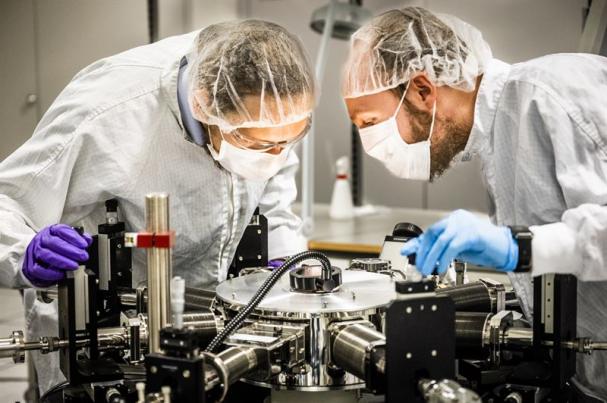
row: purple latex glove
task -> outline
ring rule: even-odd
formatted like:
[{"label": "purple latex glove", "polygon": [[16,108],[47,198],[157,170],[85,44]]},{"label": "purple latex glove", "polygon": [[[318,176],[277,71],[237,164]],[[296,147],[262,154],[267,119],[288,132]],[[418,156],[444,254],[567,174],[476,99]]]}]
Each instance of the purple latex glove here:
[{"label": "purple latex glove", "polygon": [[72,271],[77,269],[80,263],[88,260],[89,256],[86,249],[92,242],[92,237],[85,233],[81,235],[73,228],[64,224],[55,224],[41,230],[32,240],[26,250],[22,271],[26,278],[34,285],[38,287],[48,287],[57,283],[65,277],[65,271]]},{"label": "purple latex glove", "polygon": [[282,258],[280,259],[276,259],[268,261],[268,265],[267,266],[272,268],[275,269],[280,267],[284,263],[286,259]]}]

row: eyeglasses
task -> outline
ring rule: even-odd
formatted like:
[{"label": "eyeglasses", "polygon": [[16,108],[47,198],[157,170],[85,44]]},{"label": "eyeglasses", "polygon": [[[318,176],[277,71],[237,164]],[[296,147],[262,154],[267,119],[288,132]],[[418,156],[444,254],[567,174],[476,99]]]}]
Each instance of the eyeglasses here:
[{"label": "eyeglasses", "polygon": [[233,144],[241,148],[258,152],[266,152],[277,147],[284,148],[291,146],[297,143],[307,134],[311,127],[311,118],[306,119],[306,125],[302,131],[295,137],[289,140],[275,142],[260,140],[243,133],[236,129],[230,132],[225,133],[221,132],[223,139],[229,138]]}]

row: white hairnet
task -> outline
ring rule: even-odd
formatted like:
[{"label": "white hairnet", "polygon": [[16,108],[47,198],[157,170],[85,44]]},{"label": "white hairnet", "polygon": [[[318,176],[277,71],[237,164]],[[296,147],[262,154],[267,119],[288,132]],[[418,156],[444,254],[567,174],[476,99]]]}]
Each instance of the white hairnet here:
[{"label": "white hairnet", "polygon": [[315,83],[313,73],[302,45],[298,39],[276,23],[254,20],[246,20],[211,25],[200,32],[188,57],[189,101],[194,117],[207,124],[219,126],[222,131],[230,131],[239,127],[264,127],[281,126],[303,120],[310,116],[315,103]]},{"label": "white hairnet", "polygon": [[354,33],[351,39],[349,57],[345,67],[342,91],[344,98],[353,98],[380,92],[395,87],[408,81],[414,72],[424,71],[433,83],[440,86],[445,85],[467,91],[475,89],[476,77],[483,73],[488,62],[492,57],[491,50],[479,30],[455,17],[448,15],[436,15],[420,7],[407,7],[399,10],[392,10],[375,17],[371,21]]}]

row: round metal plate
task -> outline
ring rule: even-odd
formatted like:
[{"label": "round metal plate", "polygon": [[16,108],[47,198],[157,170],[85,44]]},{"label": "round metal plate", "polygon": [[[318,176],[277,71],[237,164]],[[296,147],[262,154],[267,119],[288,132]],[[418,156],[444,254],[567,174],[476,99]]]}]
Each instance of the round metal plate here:
[{"label": "round metal plate", "polygon": [[[257,310],[277,312],[315,314],[313,313],[356,312],[381,307],[388,303],[396,297],[394,282],[391,276],[355,270],[342,270],[342,276],[343,282],[340,288],[335,292],[323,294],[314,294],[294,292],[290,291],[289,276],[286,272],[258,306]],[[257,273],[227,280],[218,285],[216,291],[218,299],[231,305],[242,306],[247,304],[269,275],[269,273]]]}]

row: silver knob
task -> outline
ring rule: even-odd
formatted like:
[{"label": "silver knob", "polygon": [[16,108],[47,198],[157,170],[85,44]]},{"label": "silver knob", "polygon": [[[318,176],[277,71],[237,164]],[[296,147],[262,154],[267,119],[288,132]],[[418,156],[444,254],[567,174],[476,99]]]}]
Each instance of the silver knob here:
[{"label": "silver knob", "polygon": [[33,105],[37,103],[38,101],[38,95],[33,93],[29,93],[31,94],[27,94],[26,99],[26,103],[29,105]]}]

